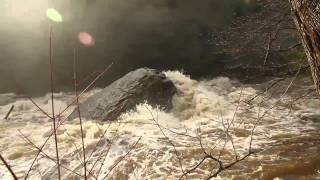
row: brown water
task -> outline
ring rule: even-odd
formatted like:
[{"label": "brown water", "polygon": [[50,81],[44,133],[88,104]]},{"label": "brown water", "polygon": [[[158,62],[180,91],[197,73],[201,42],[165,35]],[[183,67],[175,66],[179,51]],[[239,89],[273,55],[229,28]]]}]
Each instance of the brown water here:
[{"label": "brown water", "polygon": [[[218,78],[210,80],[195,81],[178,72],[166,72],[167,76],[173,80],[179,91],[173,102],[174,106],[173,111],[165,112],[160,109],[150,107],[147,103],[139,105],[136,110],[123,114],[119,120],[112,123],[105,123],[88,120],[84,123],[86,152],[89,169],[93,169],[95,175],[99,174],[98,180],[112,177],[116,179],[178,179],[182,174],[181,166],[184,171],[189,170],[204,157],[203,148],[226,164],[233,162],[236,154],[241,158],[247,153],[251,139],[251,130],[255,127],[253,132],[252,149],[255,153],[218,175],[217,179],[320,179],[320,111],[320,101],[316,95],[309,94],[302,97],[312,86],[310,82],[304,79],[297,79],[286,95],[282,95],[290,81],[283,81],[281,86],[276,86],[277,92],[270,91],[248,102],[253,97],[260,93],[267,84],[259,85],[243,85],[225,78]],[[10,108],[11,104],[15,104],[15,108],[9,120],[0,120],[0,151],[12,166],[19,177],[23,177],[28,169],[37,151],[20,137],[18,129],[39,146],[43,143],[50,134],[52,128],[50,120],[27,100],[22,98],[16,98],[14,94],[0,95],[2,100],[0,110],[3,115]],[[59,149],[62,165],[79,173],[83,173],[81,166],[81,136],[78,119],[64,123],[58,131]],[[40,155],[31,173],[30,179],[57,179],[55,163]],[[217,164],[212,161],[205,161],[200,167],[188,175],[188,179],[205,179],[211,172],[216,170]],[[55,94],[55,105],[58,112],[62,110],[71,100],[73,95],[69,93]],[[46,111],[50,111],[50,96],[35,99]],[[63,179],[80,179],[74,173],[62,168]],[[54,157],[54,144],[51,139],[44,149],[47,154]],[[0,179],[10,179],[10,175],[0,163]],[[232,138],[233,146],[226,133],[226,126],[230,126],[228,132]],[[141,139],[132,151],[130,149],[140,137]],[[130,152],[119,164],[117,163],[129,150]],[[87,94],[83,99],[98,91],[94,90]],[[200,145],[199,137],[201,137],[203,149]],[[105,137],[100,138],[106,129]]]}]

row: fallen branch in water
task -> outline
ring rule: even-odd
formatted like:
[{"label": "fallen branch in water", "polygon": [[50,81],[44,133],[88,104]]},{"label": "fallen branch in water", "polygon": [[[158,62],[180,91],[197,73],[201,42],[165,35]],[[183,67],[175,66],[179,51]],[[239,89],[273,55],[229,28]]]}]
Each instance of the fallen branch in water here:
[{"label": "fallen branch in water", "polygon": [[13,104],[7,113],[4,119],[7,120],[11,113],[14,108],[14,106]]}]

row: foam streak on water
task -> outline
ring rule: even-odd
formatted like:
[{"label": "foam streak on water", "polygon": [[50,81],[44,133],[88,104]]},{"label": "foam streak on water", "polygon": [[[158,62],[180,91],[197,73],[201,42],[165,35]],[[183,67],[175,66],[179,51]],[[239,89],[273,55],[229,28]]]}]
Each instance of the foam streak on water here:
[{"label": "foam streak on water", "polygon": [[[247,153],[251,139],[251,129],[255,128],[253,135],[252,148],[256,153],[227,171],[220,174],[220,178],[250,179],[295,178],[299,177],[314,178],[319,177],[320,162],[319,153],[320,136],[319,131],[320,103],[319,99],[310,97],[292,101],[293,97],[289,95],[279,98],[268,98],[264,96],[259,96],[248,103],[247,101],[259,93],[258,86],[246,86],[224,77],[208,80],[196,81],[177,71],[164,72],[176,85],[178,92],[173,99],[173,109],[168,113],[159,108],[150,106],[147,102],[139,105],[133,110],[122,115],[120,119],[111,122],[99,122],[92,120],[86,120],[84,124],[85,146],[88,168],[95,177],[98,173],[101,180],[108,174],[116,179],[177,179],[182,175],[181,166],[185,170],[192,168],[204,155],[199,140],[201,136],[203,146],[206,150],[226,163],[234,161],[235,153],[240,157]],[[37,151],[34,147],[24,141],[18,131],[19,130],[37,145],[41,146],[52,130],[52,122],[44,115],[27,99],[19,98],[13,94],[1,94],[0,99],[0,152],[8,161],[18,176],[22,177],[28,169]],[[61,165],[78,173],[83,174],[81,163],[82,159],[81,136],[78,119],[64,123],[58,130],[59,149],[61,156]],[[47,159],[43,154],[38,157],[29,179],[56,179],[56,174],[55,162]],[[215,166],[213,162],[207,161],[188,177],[192,179],[200,179],[206,177]],[[57,93],[55,97],[55,107],[58,112],[62,110],[72,101],[73,95],[69,93]],[[44,110],[50,112],[50,95],[34,99]],[[54,143],[51,138],[43,151],[50,156],[55,158]],[[74,173],[62,168],[63,179],[78,179]],[[10,179],[10,175],[0,163],[0,179]],[[2,120],[8,110],[14,103],[15,107],[9,120]],[[100,90],[93,90],[86,94],[82,100]],[[130,151],[130,153],[118,164],[121,157]],[[139,143],[131,150],[133,146],[141,136]],[[71,112],[72,108],[65,113]],[[176,150],[179,155],[177,159]]]}]

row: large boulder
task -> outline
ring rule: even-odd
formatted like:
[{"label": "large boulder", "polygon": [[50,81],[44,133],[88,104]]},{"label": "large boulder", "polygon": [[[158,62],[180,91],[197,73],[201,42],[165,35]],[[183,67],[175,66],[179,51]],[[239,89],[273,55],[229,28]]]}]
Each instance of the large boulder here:
[{"label": "large boulder", "polygon": [[[170,109],[172,106],[171,100],[176,91],[176,89],[172,81],[171,81],[162,73],[156,70],[152,69],[145,68],[141,68],[134,71],[130,72],[123,77],[114,82],[108,86],[98,93],[92,96],[79,105],[82,117],[88,119],[102,120],[104,121],[117,119],[122,113],[132,109],[138,104],[142,103],[146,101],[151,105],[155,106],[157,105],[166,109]],[[69,119],[73,119],[78,117],[78,112],[76,108],[69,117]]]}]

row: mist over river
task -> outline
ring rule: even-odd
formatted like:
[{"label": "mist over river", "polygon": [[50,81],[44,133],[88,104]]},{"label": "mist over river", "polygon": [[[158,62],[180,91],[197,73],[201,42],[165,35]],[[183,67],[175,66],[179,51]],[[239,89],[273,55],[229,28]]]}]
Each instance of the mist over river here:
[{"label": "mist over river", "polygon": [[[107,178],[122,179],[178,179],[183,173],[180,169],[190,169],[204,157],[203,148],[220,158],[224,162],[232,162],[235,152],[240,157],[247,154],[252,134],[252,149],[255,153],[219,175],[216,179],[320,179],[320,118],[320,101],[316,94],[310,93],[313,88],[312,83],[308,78],[298,77],[290,87],[292,79],[285,80],[263,93],[276,79],[267,83],[254,85],[244,85],[225,77],[220,77],[212,79],[205,79],[197,81],[178,71],[168,71],[164,73],[173,81],[178,90],[173,100],[173,109],[168,112],[150,106],[146,103],[138,105],[135,110],[122,114],[121,118],[112,122],[102,122],[89,119],[84,122],[85,146],[87,164],[93,175],[101,179]],[[26,98],[11,93],[0,95],[0,151],[7,160],[19,177],[23,177],[30,166],[38,150],[23,139],[22,134],[27,137],[38,146],[41,146],[52,130],[52,122],[36,107]],[[79,119],[64,122],[58,130],[58,137],[61,165],[69,169],[62,168],[63,179],[80,179],[76,173],[82,174],[83,170],[81,164],[81,137]],[[38,158],[30,174],[28,179],[57,179],[56,164],[42,153]],[[60,113],[73,99],[74,93],[62,92],[54,94],[55,110]],[[195,171],[189,174],[188,179],[202,179],[208,176],[215,166],[213,162],[206,162]],[[50,112],[51,101],[49,95],[33,99],[46,111]],[[43,150],[48,156],[55,157],[54,143],[52,137]],[[11,179],[10,173],[0,163],[0,179]],[[94,88],[81,97],[81,101],[101,90]],[[16,106],[7,121],[2,119],[11,106]],[[225,136],[225,128],[230,125],[229,133],[233,142],[229,141],[229,136]],[[70,107],[62,116],[66,116],[71,113],[74,107]],[[199,142],[198,136],[202,138],[202,148]],[[178,153],[181,161],[177,157],[175,149]]]},{"label": "mist over river", "polygon": [[[0,93],[7,93],[13,92],[18,93],[26,92],[33,95],[42,95],[49,91],[49,30],[50,24],[52,28],[54,76],[55,86],[57,91],[73,88],[73,51],[76,47],[78,51],[78,71],[79,79],[82,79],[96,71],[100,71],[114,61],[114,65],[107,74],[98,83],[101,87],[117,79],[128,72],[141,67],[148,67],[163,70],[173,69],[184,70],[189,74],[195,77],[202,77],[213,74],[219,74],[223,65],[221,61],[229,58],[215,45],[213,32],[218,30],[231,23],[234,18],[252,11],[256,9],[255,1],[249,0],[203,0],[199,3],[192,0],[158,0],[154,1],[138,0],[131,1],[123,0],[56,0],[52,1],[34,0],[24,4],[19,0],[3,0],[0,4]],[[61,14],[61,23],[52,23],[46,16],[46,8],[54,8]],[[84,45],[78,40],[79,34],[86,32],[93,40],[90,44]]]}]

